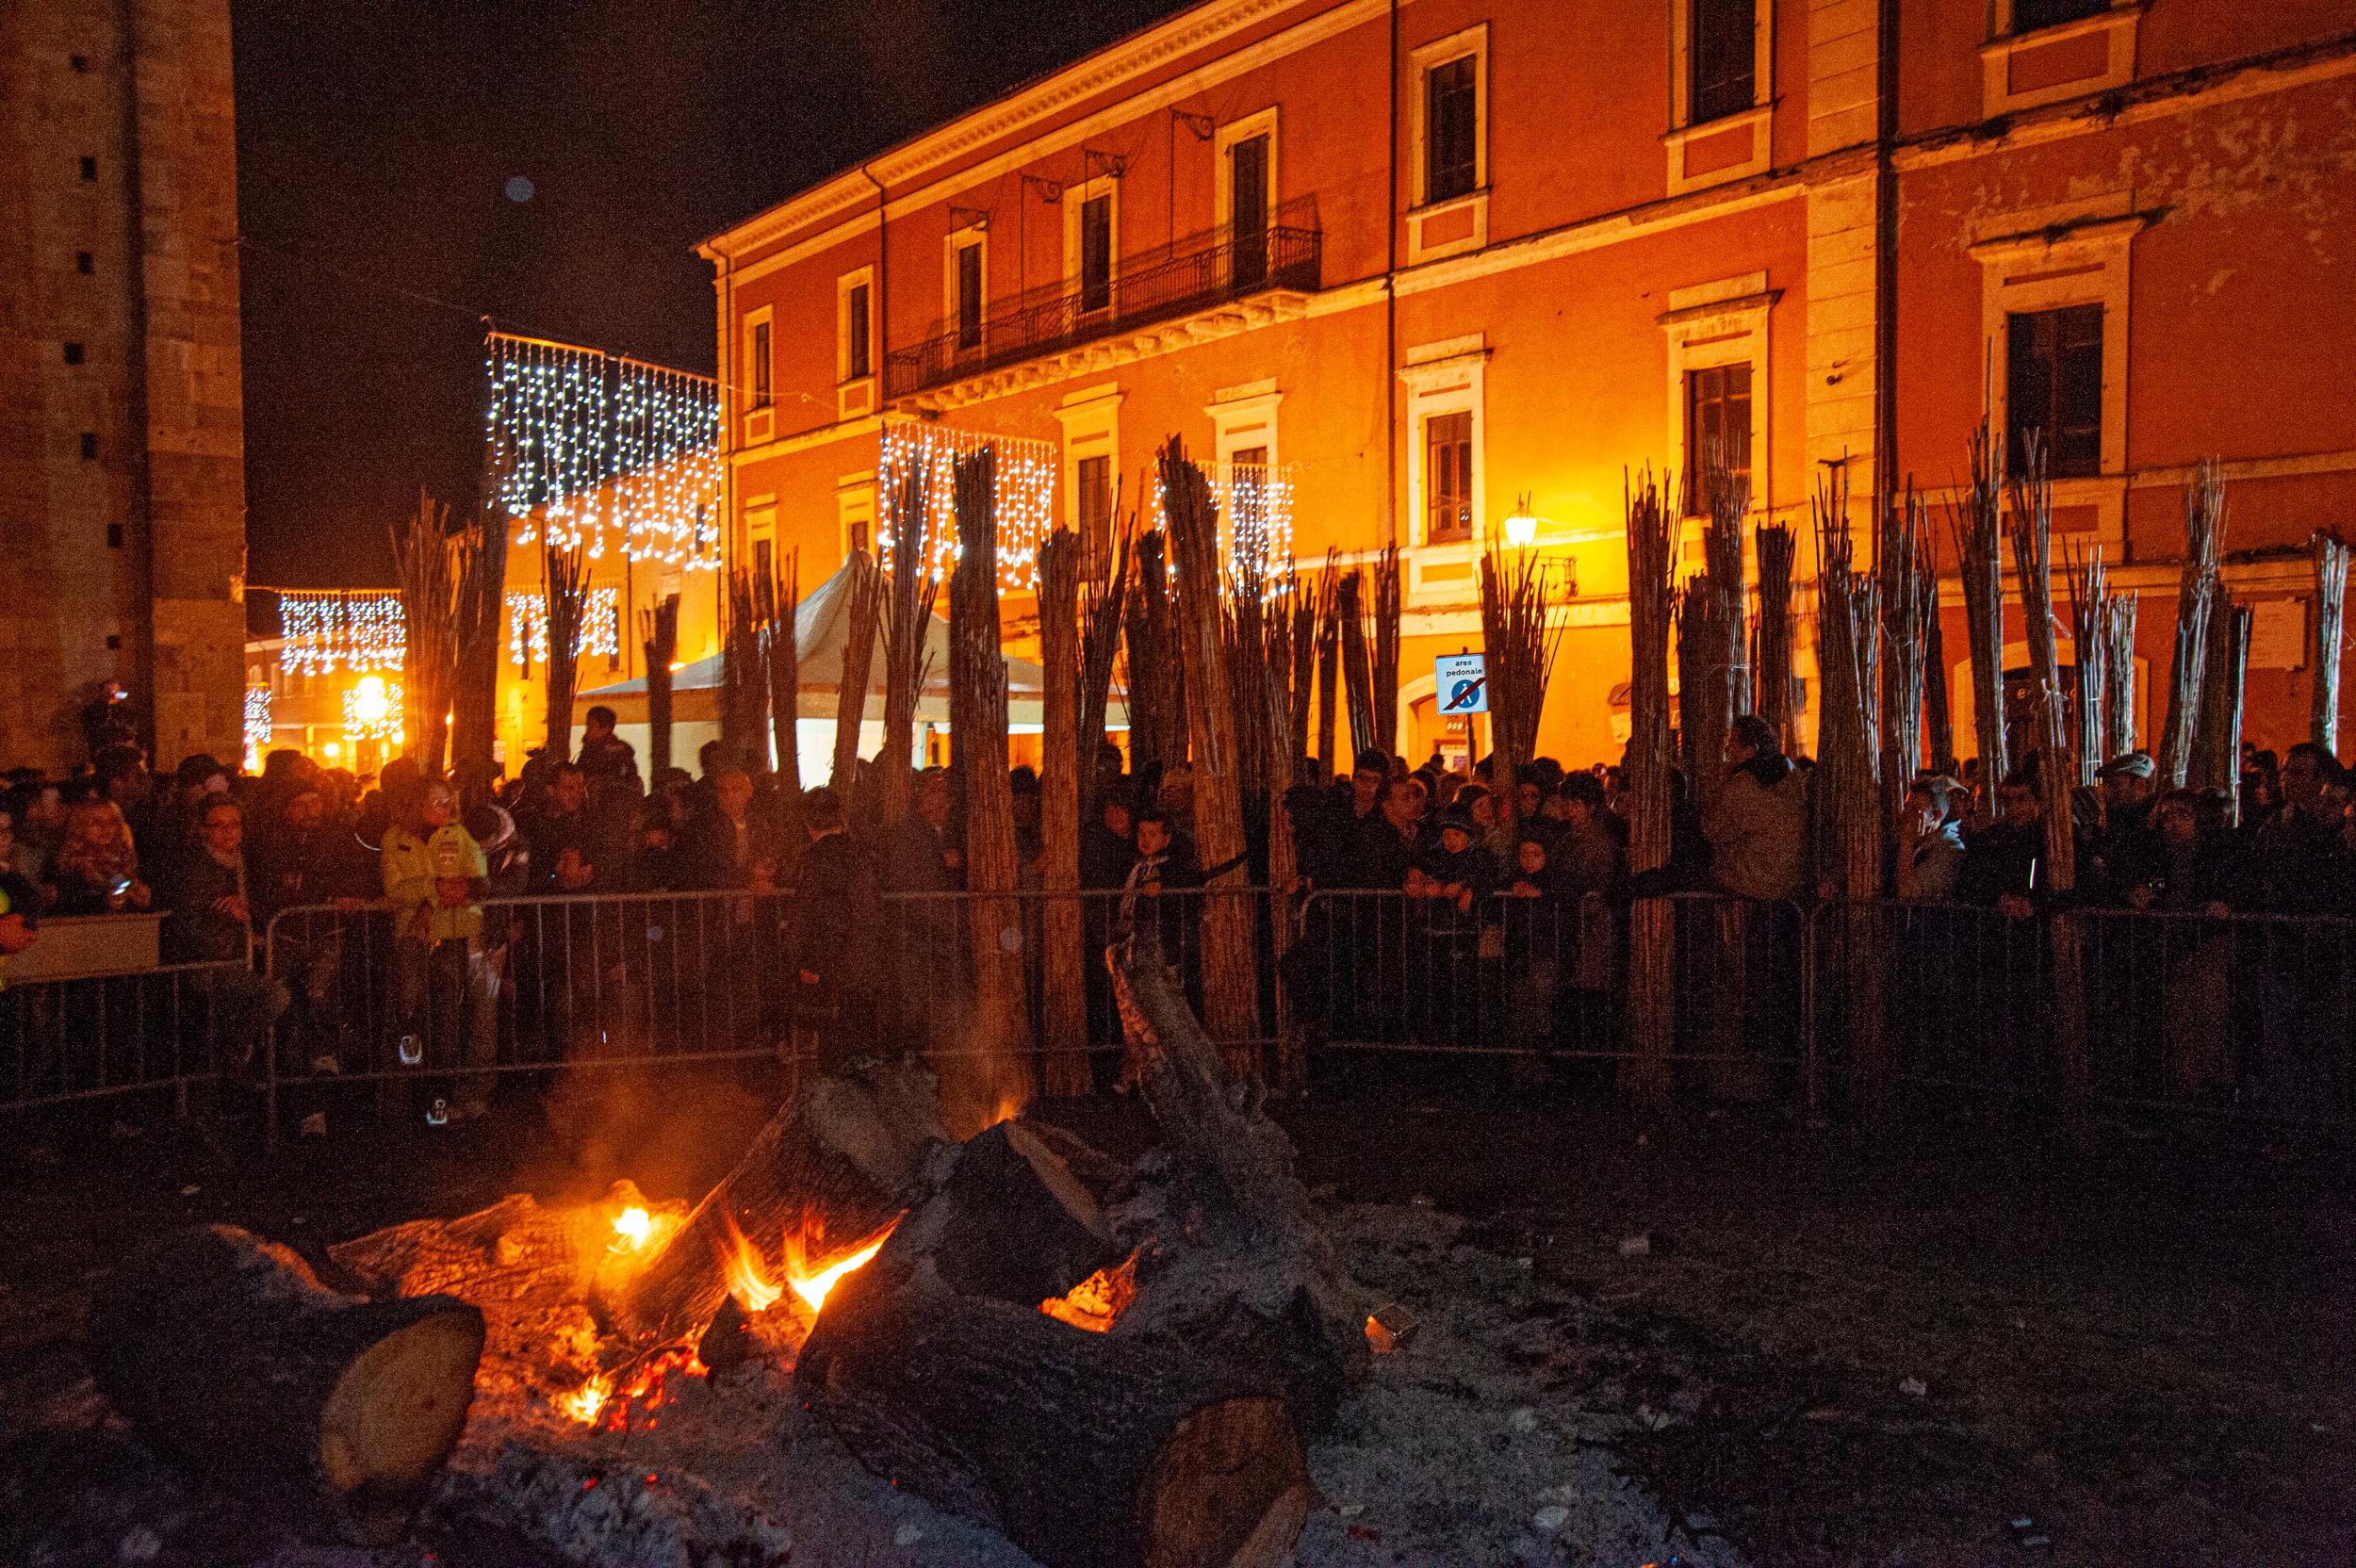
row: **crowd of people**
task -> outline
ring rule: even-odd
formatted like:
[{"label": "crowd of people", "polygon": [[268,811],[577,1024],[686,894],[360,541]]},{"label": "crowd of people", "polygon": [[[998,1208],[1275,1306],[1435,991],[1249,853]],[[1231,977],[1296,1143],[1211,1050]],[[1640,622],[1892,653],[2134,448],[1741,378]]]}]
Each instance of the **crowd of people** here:
[{"label": "crowd of people", "polygon": [[[872,1030],[907,944],[937,974],[954,979],[966,964],[967,930],[944,906],[926,920],[901,920],[896,957],[859,937],[879,929],[873,901],[883,893],[955,893],[965,886],[958,781],[945,769],[919,770],[906,822],[885,829],[868,764],[839,797],[830,789],[788,797],[766,773],[706,745],[696,772],[662,768],[646,779],[613,714],[590,710],[584,740],[572,759],[534,752],[513,778],[451,779],[395,760],[368,780],[277,750],[251,776],[205,755],[151,773],[139,745],[102,736],[89,765],[63,778],[17,770],[0,794],[0,955],[36,942],[42,917],[153,913],[163,917],[166,960],[210,966],[205,982],[237,1064],[251,1066],[272,1024],[291,1011],[298,1068],[333,1072],[383,1042],[339,1038],[333,1004],[353,960],[306,922],[281,930],[269,963],[257,968],[258,940],[290,908],[378,909],[391,918],[384,1024],[406,1058],[418,1037],[458,1041],[455,1116],[470,1114],[486,1095],[501,990],[523,965],[578,958],[573,937],[557,947],[519,939],[499,901],[733,891],[731,931],[704,940],[695,966],[709,978],[728,966],[775,965],[799,1012],[853,1039]],[[1203,867],[1194,850],[1195,779],[1187,765],[1132,772],[1113,746],[1095,758],[1078,848],[1081,887],[1119,895],[1123,917],[1139,899],[1202,886],[1239,868],[1252,886],[1284,874],[1294,893],[1401,894],[1419,950],[1501,965],[1520,1005],[1513,1017],[1556,1040],[1612,983],[1612,909],[1660,893],[1714,891],[1765,904],[1807,900],[1818,890],[1810,765],[1755,717],[1733,727],[1722,772],[1702,790],[1675,776],[1668,862],[1631,875],[1627,776],[1620,766],[1566,767],[1546,757],[1514,770],[1507,799],[1487,761],[1407,760],[1368,750],[1345,776],[1324,780],[1313,760],[1285,798],[1290,857],[1270,855],[1267,812],[1249,808],[1241,865]],[[2063,905],[2216,915],[2341,913],[2356,888],[2349,775],[2328,753],[2247,751],[2238,825],[2227,825],[2226,802],[2157,785],[2152,760],[2139,751],[2115,759],[2075,792],[2075,883],[2066,893],[2045,870],[2044,798],[2033,767],[2004,777],[1987,817],[1973,816],[1972,778],[1925,774],[1910,785],[1888,884],[1908,904],[1976,904],[2020,919]],[[1379,978],[1400,955],[1335,939],[1314,911],[1289,973],[1321,964],[1320,984],[1351,984],[1350,972],[1372,964]],[[1011,771],[1019,864],[1037,887],[1041,846],[1039,781],[1028,768]],[[1191,944],[1178,899],[1160,916],[1183,954]],[[1110,899],[1090,903],[1091,938],[1118,918]],[[1452,1004],[1425,995],[1415,1004],[1447,1011]]]}]

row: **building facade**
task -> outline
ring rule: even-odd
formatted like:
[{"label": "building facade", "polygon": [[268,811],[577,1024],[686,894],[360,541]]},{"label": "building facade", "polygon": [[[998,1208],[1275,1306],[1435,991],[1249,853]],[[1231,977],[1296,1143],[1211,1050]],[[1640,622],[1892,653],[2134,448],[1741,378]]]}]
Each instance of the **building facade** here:
[{"label": "building facade", "polygon": [[[2144,591],[2142,692],[2166,682],[2184,479],[2201,459],[2223,458],[2232,505],[2230,586],[2257,610],[2248,728],[2264,744],[2302,737],[2309,694],[2307,536],[2356,521],[2356,13],[2337,0],[1208,0],[712,237],[731,553],[800,549],[805,580],[871,535],[893,444],[1002,438],[1051,455],[1053,518],[1095,533],[1114,507],[1152,501],[1151,454],[1168,436],[1284,494],[1294,556],[1360,561],[1395,540],[1405,557],[1401,748],[1418,756],[1439,743],[1432,657],[1478,647],[1477,558],[1513,515],[1570,592],[1541,749],[1576,763],[1618,756],[1628,663],[1622,493],[1631,466],[1680,476],[1705,446],[1747,476],[1756,517],[1808,527],[1811,491],[1841,465],[1861,504],[1911,483],[1946,500],[1979,417],[2048,441],[2066,549],[2102,548],[2119,583]],[[1972,727],[1963,674],[1950,667],[1961,740]]]},{"label": "building facade", "polygon": [[228,760],[239,754],[245,526],[233,98],[228,0],[3,0],[0,11],[0,574],[9,588],[0,611],[0,761],[58,767],[83,759],[77,710],[106,679],[123,683],[161,763],[202,750]]}]

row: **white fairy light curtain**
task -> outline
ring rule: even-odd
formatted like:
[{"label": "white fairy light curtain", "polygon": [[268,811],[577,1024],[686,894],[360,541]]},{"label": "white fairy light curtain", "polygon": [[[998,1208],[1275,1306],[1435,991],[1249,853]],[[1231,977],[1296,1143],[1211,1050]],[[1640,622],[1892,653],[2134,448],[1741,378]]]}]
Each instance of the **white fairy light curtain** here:
[{"label": "white fairy light curtain", "polygon": [[405,660],[406,625],[399,594],[389,591],[284,592],[280,596],[280,617],[284,643],[279,659],[282,666],[293,674],[331,674],[340,669],[359,673],[401,669]]},{"label": "white fairy light curtain", "polygon": [[945,581],[959,556],[954,513],[953,461],[990,446],[996,449],[995,484],[998,575],[1002,592],[1025,592],[1037,588],[1037,552],[1055,526],[1055,495],[1061,468],[1061,454],[1055,443],[953,428],[927,421],[894,420],[887,424],[881,436],[876,490],[878,511],[877,553],[887,570],[904,521],[895,514],[901,483],[909,471],[924,473],[926,515],[920,530],[912,518],[908,531],[925,538],[930,574]]},{"label": "white fairy light curtain", "polygon": [[252,684],[245,687],[243,701],[243,733],[244,767],[249,774],[259,772],[273,737],[273,693],[268,684]]},{"label": "white fairy light curtain", "polygon": [[614,547],[631,561],[706,570],[719,565],[719,394],[715,379],[571,345],[493,333],[486,348],[486,440],[499,509],[518,523],[515,543],[581,548],[594,560]]},{"label": "white fairy light curtain", "polygon": [[[1272,585],[1293,560],[1293,514],[1295,487],[1290,466],[1219,463],[1208,466],[1206,473],[1219,515],[1219,532],[1225,553],[1225,571],[1232,576],[1256,576]],[[1157,526],[1166,525],[1163,489],[1157,473],[1153,481],[1153,517]]]},{"label": "white fairy light curtain", "polygon": [[[506,596],[511,660],[524,668],[547,662],[549,647],[549,624],[546,594],[529,590],[508,590]],[[619,655],[618,592],[614,586],[591,587],[577,642],[576,658]]]}]

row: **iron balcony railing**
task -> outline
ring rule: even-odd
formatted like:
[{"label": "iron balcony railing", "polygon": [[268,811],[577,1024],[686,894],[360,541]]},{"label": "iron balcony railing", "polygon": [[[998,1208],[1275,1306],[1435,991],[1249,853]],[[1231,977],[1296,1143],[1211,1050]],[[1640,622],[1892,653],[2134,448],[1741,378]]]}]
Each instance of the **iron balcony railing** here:
[{"label": "iron balcony railing", "polygon": [[1069,288],[1061,282],[1027,292],[986,314],[977,326],[944,318],[924,340],[890,353],[886,367],[886,396],[901,397],[1219,304],[1275,290],[1313,291],[1319,287],[1322,238],[1313,204],[1304,199],[1279,207],[1267,230],[1254,235],[1220,228],[1122,259],[1107,279]]}]

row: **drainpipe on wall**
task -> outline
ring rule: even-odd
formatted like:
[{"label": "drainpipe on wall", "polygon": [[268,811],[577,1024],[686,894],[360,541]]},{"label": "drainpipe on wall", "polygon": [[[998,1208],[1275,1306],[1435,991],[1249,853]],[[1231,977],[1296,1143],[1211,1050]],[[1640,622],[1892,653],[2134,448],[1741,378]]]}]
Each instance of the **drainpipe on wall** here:
[{"label": "drainpipe on wall", "polygon": [[878,225],[877,237],[876,284],[873,307],[875,315],[874,339],[870,368],[878,388],[871,405],[880,419],[888,388],[889,326],[888,295],[889,265],[888,230],[888,204],[886,188],[866,163],[860,164],[859,172],[876,190]]},{"label": "drainpipe on wall", "polygon": [[1898,482],[1896,345],[1898,237],[1898,197],[1893,151],[1899,129],[1900,0],[1881,0],[1879,18],[1876,173],[1876,230],[1875,350],[1876,368],[1874,479],[1876,519],[1890,505]]},{"label": "drainpipe on wall", "polygon": [[1401,217],[1399,201],[1399,0],[1390,0],[1388,10],[1389,42],[1389,84],[1386,215],[1385,323],[1385,516],[1389,543],[1399,543],[1397,509],[1398,467],[1398,335],[1396,284],[1399,224]]},{"label": "drainpipe on wall", "polygon": [[[163,733],[156,649],[159,635],[150,394],[152,365],[146,258],[144,169],[141,114],[139,7],[127,0],[118,8],[123,100],[123,173],[126,213],[126,271],[131,283],[126,338],[127,399],[123,441],[132,454],[128,538],[137,616],[120,615],[115,625],[132,639],[130,686],[140,699],[131,706],[139,719],[139,742],[154,759]],[[122,660],[111,659],[110,678],[122,678]]]}]

